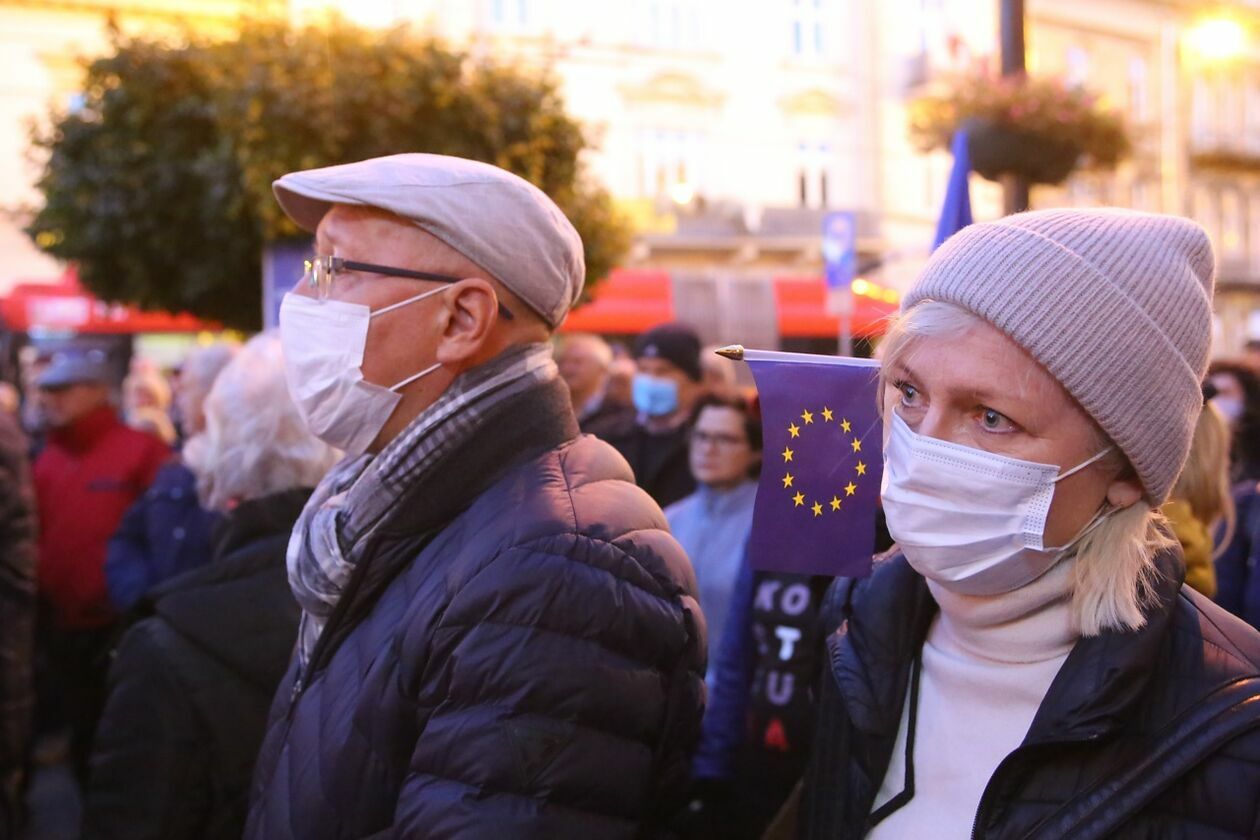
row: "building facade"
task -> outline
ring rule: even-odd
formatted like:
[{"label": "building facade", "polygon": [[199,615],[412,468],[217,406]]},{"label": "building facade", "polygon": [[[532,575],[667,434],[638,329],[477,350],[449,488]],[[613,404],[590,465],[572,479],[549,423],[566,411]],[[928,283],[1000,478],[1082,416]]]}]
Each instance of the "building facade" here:
[{"label": "building facade", "polygon": [[[554,74],[573,114],[585,123],[595,144],[587,164],[612,192],[639,232],[626,266],[651,290],[665,274],[675,313],[696,321],[708,338],[781,343],[792,331],[764,314],[790,305],[780,284],[821,276],[821,217],[829,210],[853,211],[858,221],[859,270],[886,303],[912,280],[928,253],[951,161],[945,153],[921,154],[907,140],[907,103],[922,85],[941,75],[996,64],[997,0],[637,0],[597,4],[579,0],[139,0],[0,0],[0,63],[13,70],[0,85],[0,210],[17,211],[37,200],[30,186],[38,168],[26,152],[25,122],[46,118],[49,107],[73,107],[78,69],[74,57],[106,49],[109,29],[179,32],[181,26],[230,28],[241,15],[282,14],[299,21],[326,20],[331,12],[366,26],[408,25],[484,54]],[[1062,188],[1035,188],[1033,206],[1113,204],[1193,216],[1212,232],[1221,261],[1218,347],[1228,353],[1260,329],[1260,177],[1260,38],[1245,37],[1257,11],[1253,2],[1225,4],[1245,39],[1228,57],[1193,47],[1201,5],[1173,0],[1027,0],[1029,71],[1060,76],[1103,92],[1105,101],[1124,110],[1132,127],[1137,152],[1114,173],[1081,173]],[[0,295],[15,279],[58,271],[20,234],[20,211],[0,220]],[[1001,213],[1001,189],[976,177],[972,182],[977,217]],[[823,305],[796,290],[798,307]]]}]

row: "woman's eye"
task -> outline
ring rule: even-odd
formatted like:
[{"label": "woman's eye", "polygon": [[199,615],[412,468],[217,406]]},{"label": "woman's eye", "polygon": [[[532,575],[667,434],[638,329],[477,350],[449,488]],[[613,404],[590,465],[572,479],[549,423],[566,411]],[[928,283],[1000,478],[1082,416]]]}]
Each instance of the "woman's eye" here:
[{"label": "woman's eye", "polygon": [[981,415],[982,424],[987,431],[1006,431],[1014,428],[1014,424],[1002,414],[992,409],[984,409]]},{"label": "woman's eye", "polygon": [[912,404],[918,396],[918,390],[913,385],[906,383],[900,383],[898,387],[902,395],[902,402],[905,404]]}]

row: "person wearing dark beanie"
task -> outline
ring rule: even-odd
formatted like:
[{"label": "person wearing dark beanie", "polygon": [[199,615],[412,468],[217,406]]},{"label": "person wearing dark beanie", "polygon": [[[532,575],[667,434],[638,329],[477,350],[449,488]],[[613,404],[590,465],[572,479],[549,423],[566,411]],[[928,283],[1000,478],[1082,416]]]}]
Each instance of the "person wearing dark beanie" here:
[{"label": "person wearing dark beanie", "polygon": [[659,505],[665,507],[691,494],[696,488],[689,466],[688,437],[692,412],[703,392],[700,359],[701,343],[695,331],[682,324],[670,323],[657,326],[643,333],[635,342],[634,353],[637,369],[632,388],[635,414],[620,427],[611,431],[605,439],[621,452],[633,468],[638,485],[648,492]]}]

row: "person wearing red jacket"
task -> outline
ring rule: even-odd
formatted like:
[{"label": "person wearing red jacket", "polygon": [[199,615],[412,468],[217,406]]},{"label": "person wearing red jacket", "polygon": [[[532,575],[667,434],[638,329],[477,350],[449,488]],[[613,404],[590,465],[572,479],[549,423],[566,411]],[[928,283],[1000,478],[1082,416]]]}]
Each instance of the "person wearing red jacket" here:
[{"label": "person wearing red jacket", "polygon": [[82,780],[95,724],[103,698],[107,653],[116,616],[109,604],[104,569],[107,545],[126,511],[151,483],[157,471],[172,456],[168,447],[157,438],[124,425],[109,402],[108,371],[100,351],[58,354],[37,381],[41,408],[49,430],[47,444],[35,462],[33,471],[39,516],[39,593],[49,621],[43,638],[51,680],[41,704],[59,706],[60,716],[70,727],[72,758]]}]

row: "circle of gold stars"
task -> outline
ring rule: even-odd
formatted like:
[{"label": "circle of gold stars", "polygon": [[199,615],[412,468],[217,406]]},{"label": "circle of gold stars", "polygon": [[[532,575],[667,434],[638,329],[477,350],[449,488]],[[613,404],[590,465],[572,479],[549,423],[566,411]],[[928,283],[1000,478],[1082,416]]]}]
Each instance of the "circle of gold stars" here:
[{"label": "circle of gold stars", "polygon": [[[795,477],[791,471],[796,453],[791,447],[791,441],[800,438],[803,429],[816,423],[815,417],[820,416],[823,424],[836,422],[834,412],[825,405],[817,415],[805,408],[800,416],[801,426],[794,421],[788,426],[789,441],[781,454],[785,468],[782,484],[783,489],[796,491],[791,497],[794,507],[805,507],[815,517],[821,517],[825,511],[840,512],[845,499],[856,494],[859,487],[851,480],[833,494],[829,501],[824,498],[810,500],[795,484]],[[860,438],[854,435],[849,441],[852,453],[860,455],[863,447]],[[843,416],[839,421],[840,430],[846,435],[852,435],[852,423]],[[856,477],[866,476],[867,465],[859,458],[854,467]]]}]

